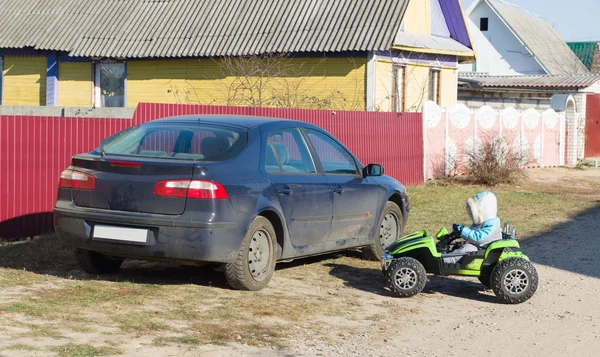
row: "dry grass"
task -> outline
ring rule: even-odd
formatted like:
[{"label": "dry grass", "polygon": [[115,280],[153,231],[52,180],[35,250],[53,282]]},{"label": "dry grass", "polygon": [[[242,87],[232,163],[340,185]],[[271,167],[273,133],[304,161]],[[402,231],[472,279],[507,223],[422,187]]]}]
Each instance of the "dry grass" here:
[{"label": "dry grass", "polygon": [[[513,225],[517,227],[521,236],[539,233],[551,228],[555,224],[590,208],[595,203],[576,199],[569,199],[562,195],[551,194],[538,191],[533,193],[528,185],[521,187],[511,187],[501,186],[493,190],[498,199],[499,210],[499,216],[502,222],[508,221]],[[425,186],[409,188],[408,193],[411,200],[411,214],[406,230],[410,232],[425,229],[429,232],[435,233],[443,226],[449,227],[454,223],[468,224],[470,222],[465,209],[465,202],[467,198],[480,192],[491,190],[486,187],[475,185],[464,185],[460,184],[440,186],[434,183]]]},{"label": "dry grass", "polygon": [[53,348],[53,351],[56,352],[58,357],[92,357],[112,355],[120,354],[123,352],[119,349],[114,347],[107,346],[99,347],[95,347],[90,345],[82,344],[69,344]]}]

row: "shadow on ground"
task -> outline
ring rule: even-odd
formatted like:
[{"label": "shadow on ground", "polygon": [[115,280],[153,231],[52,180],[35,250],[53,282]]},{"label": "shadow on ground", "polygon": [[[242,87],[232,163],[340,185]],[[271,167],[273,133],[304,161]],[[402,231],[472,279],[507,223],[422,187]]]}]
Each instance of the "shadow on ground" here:
[{"label": "shadow on ground", "polygon": [[[386,297],[395,297],[396,295],[386,288],[386,282],[381,270],[372,268],[362,268],[339,264],[331,263],[325,265],[331,268],[330,274],[335,277],[343,280],[345,286]],[[424,294],[436,294],[436,293],[453,296],[480,301],[496,303],[498,302],[493,295],[487,294],[482,294],[485,290],[484,286],[476,280],[468,281],[467,280],[436,276],[429,275],[427,283],[423,291]]]},{"label": "shadow on ground", "polygon": [[600,203],[565,222],[549,228],[546,232],[523,239],[520,243],[523,250],[535,264],[540,264],[600,279],[600,260],[597,255],[600,250]]},{"label": "shadow on ground", "polygon": [[80,270],[75,260],[75,256],[72,249],[61,244],[53,234],[30,241],[21,241],[0,244],[0,267],[21,270],[26,270],[34,273],[78,280],[101,280],[122,282],[126,281],[145,284],[164,284],[168,285],[189,284],[229,288],[223,273],[215,271],[215,265],[197,266],[185,266],[163,262],[153,262],[126,260],[118,273],[98,276],[86,273]]}]

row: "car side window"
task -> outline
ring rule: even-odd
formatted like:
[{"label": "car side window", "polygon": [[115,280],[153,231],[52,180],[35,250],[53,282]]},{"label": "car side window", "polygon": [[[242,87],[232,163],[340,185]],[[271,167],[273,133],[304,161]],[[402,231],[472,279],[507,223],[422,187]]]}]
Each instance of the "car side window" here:
[{"label": "car side window", "polygon": [[272,144],[269,140],[266,145],[265,167],[265,171],[269,173],[277,173],[282,172],[282,170],[281,166],[278,161]]},{"label": "car side window", "polygon": [[275,132],[269,135],[265,160],[265,171],[272,173],[280,172],[287,173],[317,173],[313,161],[301,135],[297,129],[283,129]]},{"label": "car side window", "polygon": [[354,158],[340,145],[327,135],[318,131],[307,129],[305,131],[309,140],[313,147],[322,165],[325,174],[356,175],[358,174],[358,169]]}]

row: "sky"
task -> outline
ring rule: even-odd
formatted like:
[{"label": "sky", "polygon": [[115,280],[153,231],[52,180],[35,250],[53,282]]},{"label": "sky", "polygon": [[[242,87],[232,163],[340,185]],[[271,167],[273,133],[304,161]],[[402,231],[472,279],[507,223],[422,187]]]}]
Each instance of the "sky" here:
[{"label": "sky", "polygon": [[[546,19],[555,29],[565,41],[600,41],[600,0],[506,0],[505,2],[511,3],[527,10]],[[465,10],[476,0],[460,0]]]}]

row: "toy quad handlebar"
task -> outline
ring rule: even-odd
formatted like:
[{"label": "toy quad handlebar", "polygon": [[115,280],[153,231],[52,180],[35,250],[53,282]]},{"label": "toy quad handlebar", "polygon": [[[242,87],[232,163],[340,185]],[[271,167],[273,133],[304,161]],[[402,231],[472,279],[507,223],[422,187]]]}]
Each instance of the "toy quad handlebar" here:
[{"label": "toy quad handlebar", "polygon": [[439,241],[437,245],[439,250],[445,250],[451,245],[452,245],[455,240],[461,238],[461,235],[453,231],[449,232],[448,231],[444,226],[437,234],[436,237]]}]

